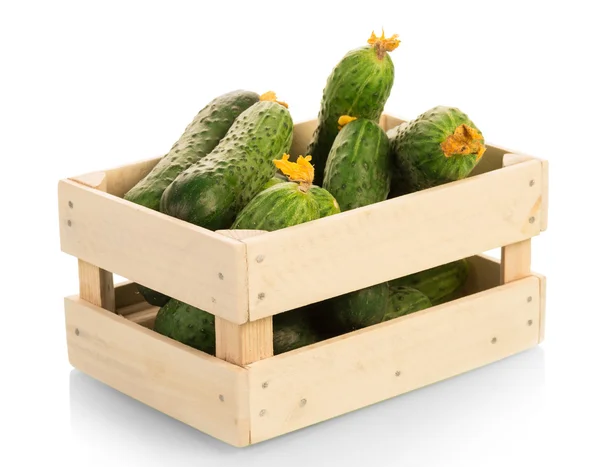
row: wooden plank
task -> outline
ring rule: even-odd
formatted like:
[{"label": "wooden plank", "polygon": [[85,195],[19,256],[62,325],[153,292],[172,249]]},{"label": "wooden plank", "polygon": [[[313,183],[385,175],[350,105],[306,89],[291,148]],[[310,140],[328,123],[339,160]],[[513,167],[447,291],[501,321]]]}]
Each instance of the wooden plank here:
[{"label": "wooden plank", "polygon": [[[245,246],[242,242],[228,238],[211,231],[81,185],[69,180],[61,180],[58,189],[61,250],[97,266],[231,321],[240,324],[248,320],[248,305],[247,300]],[[68,201],[73,203],[74,208],[69,208]]]},{"label": "wooden plank", "polygon": [[[79,294],[81,298],[93,304],[113,312],[116,310],[113,273],[88,262],[78,259],[79,290]],[[107,180],[104,172],[95,172],[71,179],[77,183],[99,191],[105,192],[107,188]],[[71,218],[75,210],[81,207],[71,200],[61,202],[63,210],[68,212],[67,226],[71,226],[72,222]]]},{"label": "wooden plank", "polygon": [[241,366],[273,356],[273,335],[272,316],[260,320],[248,322],[241,325],[235,324],[223,319],[215,318],[216,347],[216,356],[228,362]]},{"label": "wooden plank", "polygon": [[539,330],[539,339],[538,343],[541,343],[545,338],[546,314],[546,278],[543,274],[533,273],[540,281],[540,307]]},{"label": "wooden plank", "polygon": [[144,309],[140,309],[139,311],[127,314],[125,318],[130,321],[150,329],[153,329],[154,323],[158,312],[160,308],[155,306],[147,305]]},{"label": "wooden plank", "polygon": [[[215,320],[216,346],[216,356],[228,362],[243,366],[249,363],[273,356],[273,333],[272,316],[239,325],[218,317]],[[219,234],[240,240],[264,234],[266,231],[256,230],[218,230]]]},{"label": "wooden plank", "polygon": [[469,274],[467,278],[467,282],[465,287],[467,295],[491,289],[500,285],[500,264],[496,259],[484,254],[480,254],[467,258],[469,265]]},{"label": "wooden plank", "polygon": [[249,442],[248,379],[246,370],[184,345],[75,297],[67,297],[65,301],[66,327],[69,361],[76,368],[96,379],[131,397],[216,438],[236,446],[246,446]]},{"label": "wooden plank", "polygon": [[314,132],[317,126],[317,119],[301,122],[294,125],[292,143],[290,151],[291,159],[294,160],[299,155],[305,155],[306,150]]},{"label": "wooden plank", "polygon": [[541,231],[546,231],[548,224],[549,200],[549,162],[546,160],[542,160],[542,198],[540,226]]},{"label": "wooden plank", "polygon": [[530,266],[531,262],[531,239],[527,239],[513,244],[502,247],[501,254],[501,261],[502,265],[501,272],[501,283],[505,283],[520,279],[531,274]]},{"label": "wooden plank", "polygon": [[[501,359],[536,345],[538,341],[539,297],[539,280],[534,276],[357,331],[248,365],[250,372],[250,401],[251,443],[257,443],[331,418],[445,379]],[[532,302],[527,301],[528,296],[534,297]]]},{"label": "wooden plank", "polygon": [[126,281],[119,284],[115,284],[115,297],[116,307],[120,314],[126,314],[121,312],[120,310],[131,306],[144,303],[147,304],[147,303],[143,297],[139,292],[136,285],[133,281]]},{"label": "wooden plank", "polygon": [[78,261],[79,285],[79,294],[81,298],[95,305],[112,312],[116,311],[114,286],[112,273],[80,259]]},{"label": "wooden plank", "polygon": [[526,239],[539,234],[541,223],[529,221],[532,216],[539,217],[541,190],[540,184],[530,187],[531,178],[541,179],[541,161],[533,160],[467,179],[389,200],[243,240],[247,244],[250,320],[255,320],[389,280]]}]

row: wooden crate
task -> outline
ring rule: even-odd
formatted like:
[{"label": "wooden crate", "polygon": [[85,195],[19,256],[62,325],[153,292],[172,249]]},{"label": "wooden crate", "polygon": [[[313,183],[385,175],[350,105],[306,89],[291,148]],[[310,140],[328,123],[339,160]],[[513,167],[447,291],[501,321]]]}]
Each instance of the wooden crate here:
[{"label": "wooden crate", "polygon": [[[241,447],[257,443],[407,392],[490,363],[537,345],[544,337],[545,277],[530,271],[531,239],[546,229],[548,205],[548,162],[489,144],[482,160],[469,178],[278,231],[210,231],[121,199],[124,193],[151,170],[158,158],[59,181],[58,190],[61,250],[79,259],[80,294],[64,298],[69,361],[74,367],[140,401],[225,442]],[[273,357],[272,315],[442,264],[467,257],[472,267],[465,297]],[[217,356],[209,355],[151,331],[157,308],[147,304],[135,290],[135,281],[216,315]],[[316,125],[316,120],[295,124],[292,154],[302,153]],[[380,124],[387,130],[403,120],[384,114]],[[502,247],[501,262],[483,253]],[[114,286],[112,273],[130,281]]]}]

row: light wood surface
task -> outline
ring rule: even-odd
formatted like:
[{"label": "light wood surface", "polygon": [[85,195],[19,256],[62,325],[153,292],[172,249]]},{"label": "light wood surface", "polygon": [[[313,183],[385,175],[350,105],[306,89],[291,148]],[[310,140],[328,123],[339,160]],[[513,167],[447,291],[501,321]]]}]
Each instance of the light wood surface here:
[{"label": "light wood surface", "polygon": [[531,262],[531,238],[520,242],[515,243],[502,247],[501,254],[501,261],[502,265],[501,272],[501,283],[505,283],[520,279],[531,274],[530,266]]},{"label": "light wood surface", "polygon": [[[268,316],[262,319],[245,323],[240,325],[218,317],[215,318],[216,347],[216,356],[226,361],[242,366],[269,357],[273,356],[273,334],[272,317]],[[219,230],[218,233],[227,237],[242,240],[260,235],[266,232],[258,230],[241,230]],[[246,288],[245,293],[248,293]]]},{"label": "light wood surface", "polygon": [[540,221],[529,223],[530,216],[540,217],[541,184],[530,186],[530,179],[541,180],[542,165],[540,161],[532,160],[477,176],[306,223],[242,240],[247,245],[250,319],[254,320],[379,283],[530,238],[540,233]]},{"label": "light wood surface", "polygon": [[65,301],[66,327],[69,361],[77,369],[129,396],[214,437],[236,446],[246,446],[249,442],[248,393],[247,370],[186,346],[134,323],[125,318],[106,311],[76,297],[67,297]]},{"label": "light wood surface", "polygon": [[[93,304],[112,312],[116,310],[114,283],[113,273],[78,258],[78,265],[79,287],[79,294],[81,298]],[[74,182],[99,191],[106,192],[107,188],[107,178],[103,172],[98,172],[72,178]],[[71,227],[75,209],[81,209],[78,205],[71,200],[60,200],[62,210],[67,212],[67,226]]]},{"label": "light wood surface", "polygon": [[[242,323],[248,320],[245,249],[243,243],[113,196],[68,180],[59,182],[59,211],[61,250],[109,271],[236,323]],[[69,207],[69,200],[74,208]]]},{"label": "light wood surface", "polygon": [[79,286],[79,294],[81,298],[95,305],[112,312],[116,311],[114,286],[112,273],[79,259],[78,262]]},{"label": "light wood surface", "polygon": [[[533,276],[352,333],[296,350],[248,365],[250,372],[250,397],[251,443],[256,443],[357,409],[485,365],[536,345],[539,337],[539,279]],[[528,302],[527,296],[533,296],[532,302]]]}]

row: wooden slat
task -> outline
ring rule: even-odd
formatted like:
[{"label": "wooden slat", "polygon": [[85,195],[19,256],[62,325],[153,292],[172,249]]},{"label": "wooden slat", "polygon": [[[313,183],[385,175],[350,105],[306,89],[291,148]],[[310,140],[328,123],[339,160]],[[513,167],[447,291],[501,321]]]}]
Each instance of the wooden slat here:
[{"label": "wooden slat", "polygon": [[119,284],[115,284],[115,298],[117,310],[142,303],[146,303],[143,297],[139,292],[135,283],[127,280]]},{"label": "wooden slat", "polygon": [[107,192],[117,197],[121,197],[135,185],[140,180],[148,174],[161,158],[159,157],[139,161],[134,163],[120,166],[112,169],[106,170],[107,182],[108,183]]},{"label": "wooden slat", "polygon": [[[239,325],[218,317],[215,318],[216,347],[216,356],[228,362],[243,366],[249,363],[273,356],[273,333],[272,316]],[[262,234],[266,231],[254,230],[243,230],[220,230],[216,233],[232,238],[242,240]]]},{"label": "wooden slat", "polygon": [[[110,311],[114,312],[116,308],[113,273],[85,261],[79,258],[78,263],[79,287],[79,294],[81,298],[95,305]],[[97,172],[70,179],[77,183],[98,191],[106,192],[107,188],[107,178],[103,172]],[[72,200],[61,200],[61,204],[62,210],[67,212],[67,225],[71,226],[73,218],[77,216],[77,212],[83,208]]]},{"label": "wooden slat", "polygon": [[[250,372],[250,399],[251,443],[256,443],[369,405],[445,379],[501,359],[536,345],[539,337],[539,281],[535,276],[521,280],[348,334],[248,365]],[[528,296],[534,297],[532,302],[527,301]]]},{"label": "wooden slat", "polygon": [[79,296],[83,299],[95,305],[112,312],[116,311],[114,286],[112,273],[79,259],[78,262],[79,284]]},{"label": "wooden slat", "polygon": [[228,362],[241,366],[273,356],[273,335],[272,316],[259,320],[245,323],[241,325],[235,324],[223,319],[215,318],[216,345],[216,356]]},{"label": "wooden slat", "polygon": [[[245,249],[245,244],[191,224],[68,180],[59,181],[59,214],[61,247],[62,251],[109,271],[241,325],[248,320]],[[68,201],[73,203],[74,209],[69,208]]]},{"label": "wooden slat", "polygon": [[300,122],[294,125],[292,145],[291,144],[290,154],[294,160],[297,155],[307,155],[305,153],[309,143],[312,138],[313,133],[317,126],[317,120],[310,120],[308,121]]},{"label": "wooden slat", "polygon": [[125,394],[170,416],[221,440],[236,446],[244,446],[249,443],[248,380],[246,370],[191,348],[154,332],[124,318],[97,307],[75,297],[67,297],[65,301],[66,327],[69,361],[76,368]]},{"label": "wooden slat", "polygon": [[541,179],[541,161],[532,160],[481,175],[324,218],[244,240],[247,245],[250,319],[255,320],[389,280],[526,239],[539,234],[540,221],[530,222],[530,217],[538,218],[541,204],[541,184],[530,186],[530,179]]},{"label": "wooden slat", "polygon": [[513,244],[502,247],[501,258],[502,267],[501,270],[501,283],[506,283],[514,281],[530,275],[531,253],[531,239],[527,239]]}]

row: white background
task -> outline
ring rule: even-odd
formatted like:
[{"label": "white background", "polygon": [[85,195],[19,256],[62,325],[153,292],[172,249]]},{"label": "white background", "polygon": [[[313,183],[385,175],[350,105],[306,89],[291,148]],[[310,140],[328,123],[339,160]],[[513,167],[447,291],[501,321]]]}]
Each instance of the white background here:
[{"label": "white background", "polygon": [[[599,356],[600,313],[598,255],[599,124],[598,17],[591,1],[406,2],[381,0],[368,2],[147,2],[1,2],[0,12],[0,156],[2,309],[1,328],[1,465],[44,465],[53,460],[65,466],[240,465],[394,465],[443,466],[600,465],[597,448],[600,416]],[[363,45],[373,29],[379,34],[382,26],[403,41],[392,54],[397,78],[385,111],[408,119],[437,104],[459,106],[479,125],[488,141],[550,160],[550,228],[533,242],[533,269],[548,276],[546,340],[537,348],[489,366],[272,441],[238,451],[138,403],[72,369],[67,361],[62,297],[77,292],[77,260],[60,252],[57,219],[57,180],[164,154],[200,108],[218,94],[242,87],[261,93],[272,89],[288,103],[295,121],[316,117],[326,76],[347,50]]]}]

